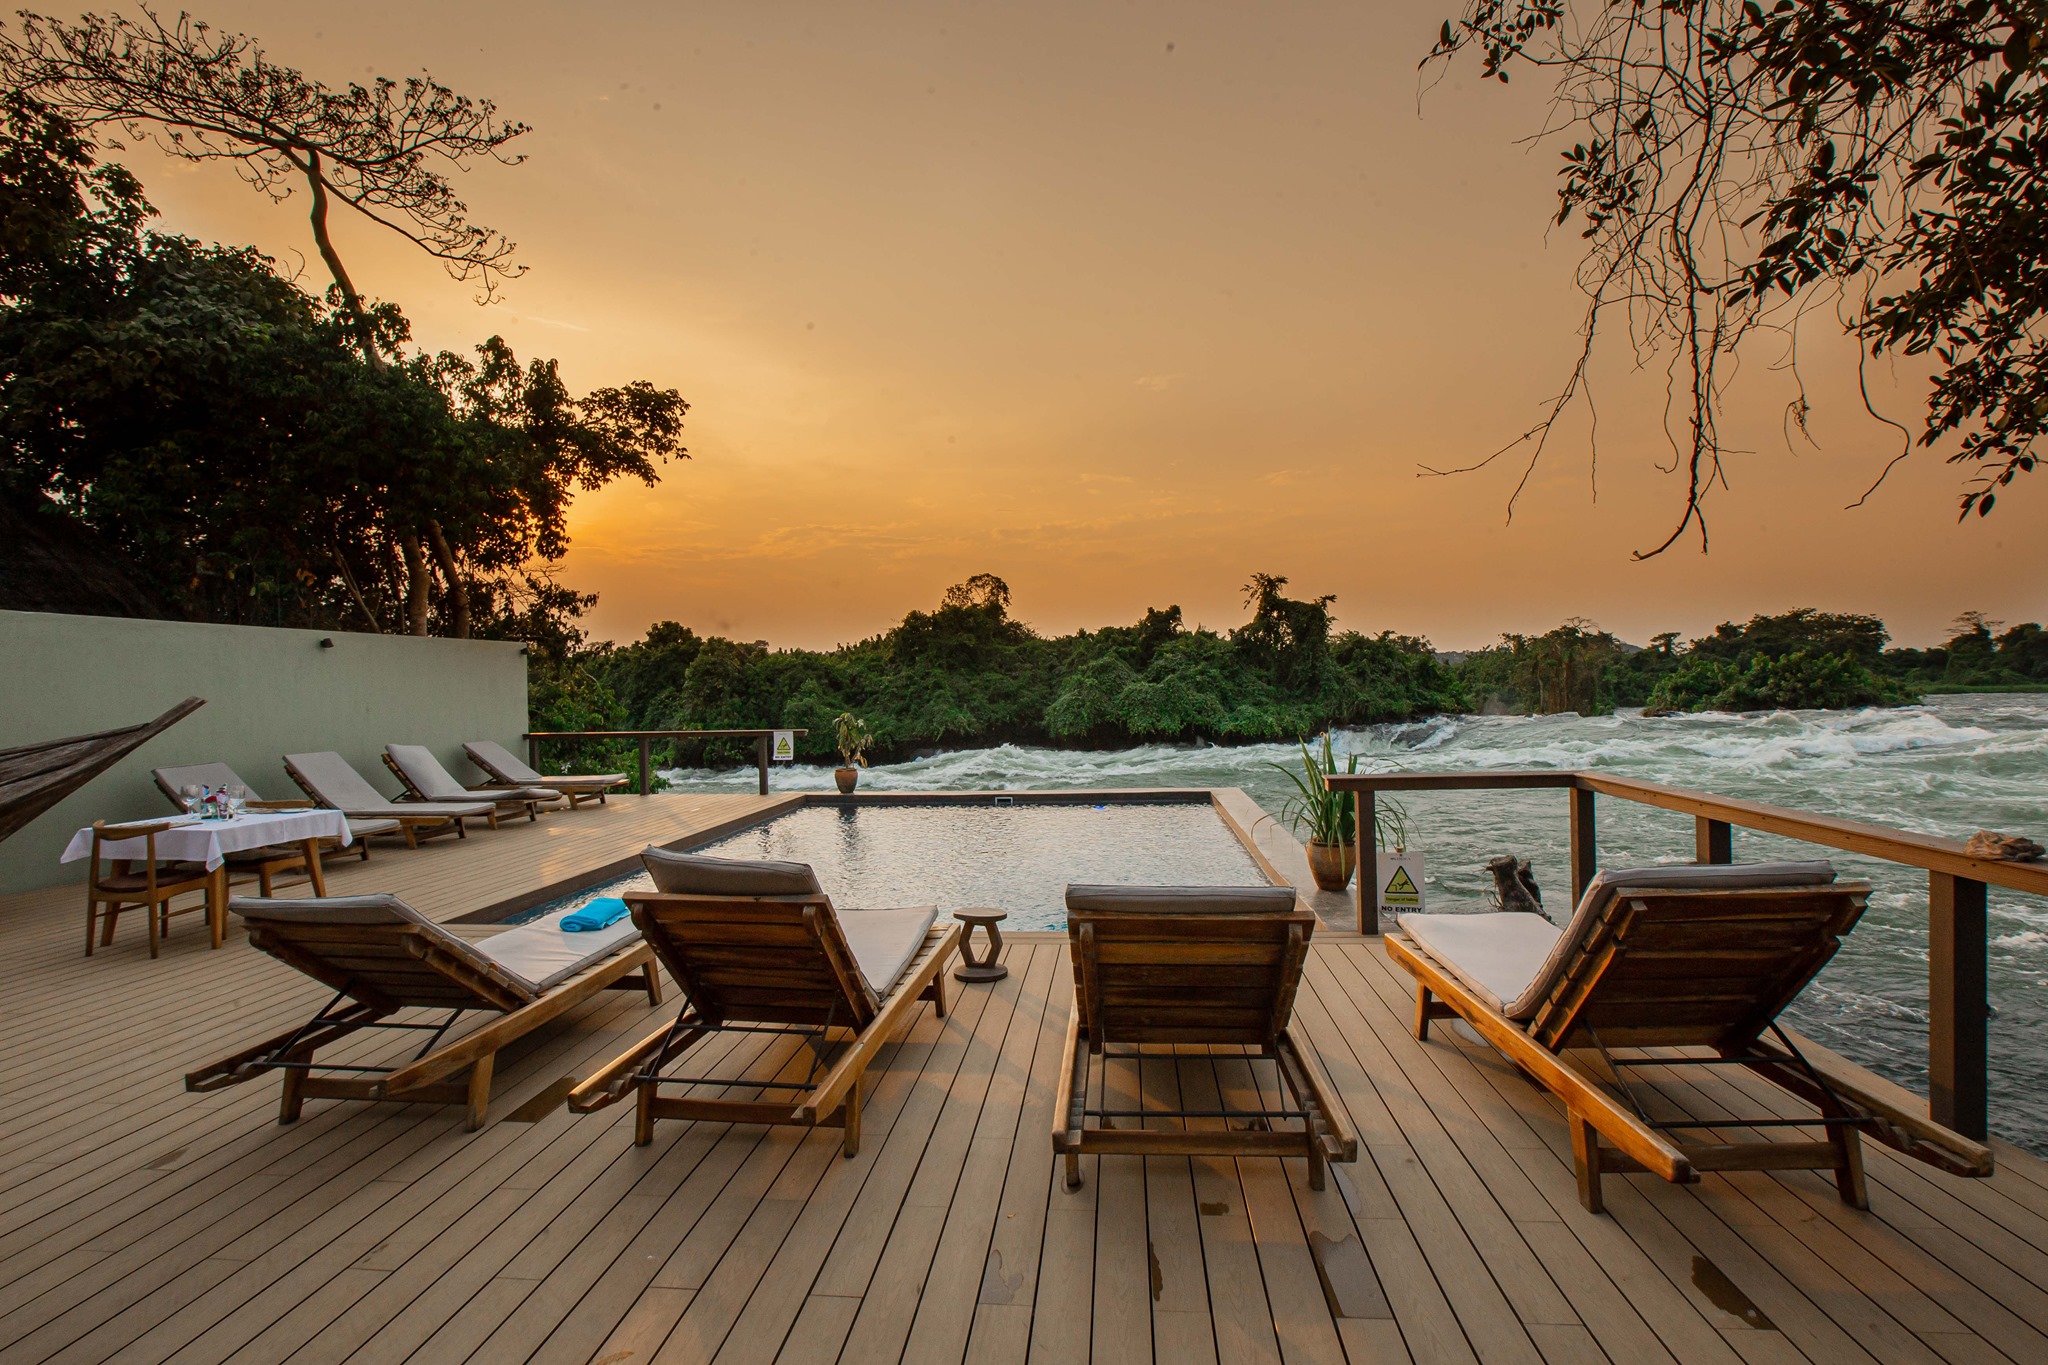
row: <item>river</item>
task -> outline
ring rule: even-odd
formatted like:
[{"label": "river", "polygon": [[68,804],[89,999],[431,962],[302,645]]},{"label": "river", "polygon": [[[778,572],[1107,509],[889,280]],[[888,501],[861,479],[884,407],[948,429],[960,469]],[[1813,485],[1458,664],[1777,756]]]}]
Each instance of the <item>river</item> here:
[{"label": "river", "polygon": [[[1448,717],[1339,733],[1339,754],[1356,752],[1365,771],[1591,768],[1958,839],[1984,827],[2048,842],[2048,695],[1946,696],[1912,708],[1666,717]],[[1829,1046],[1924,1095],[1926,1082],[1926,874],[1844,854],[1832,854],[1838,869],[1875,884],[1867,912],[1834,961],[1786,1014],[1789,1022]],[[1004,747],[958,751],[866,771],[861,786],[877,791],[1239,786],[1276,814],[1291,787],[1272,764],[1300,759],[1288,746],[1200,747],[1160,745],[1105,752]],[[2048,1150],[2048,912],[2048,901],[1994,888],[1989,895],[1992,1130],[2040,1154]],[[1507,851],[1531,857],[1552,916],[1562,919],[1568,884],[1565,797],[1540,792],[1420,793],[1405,799],[1416,847],[1425,854],[1431,909],[1485,909],[1486,858]],[[1608,868],[1693,858],[1692,819],[1609,799],[1599,804],[1599,861]],[[751,767],[724,772],[677,771],[664,775],[686,790],[751,790],[756,775]],[[1808,846],[1736,830],[1737,860],[1820,856]],[[800,766],[775,772],[778,790],[830,790],[830,769]]]}]

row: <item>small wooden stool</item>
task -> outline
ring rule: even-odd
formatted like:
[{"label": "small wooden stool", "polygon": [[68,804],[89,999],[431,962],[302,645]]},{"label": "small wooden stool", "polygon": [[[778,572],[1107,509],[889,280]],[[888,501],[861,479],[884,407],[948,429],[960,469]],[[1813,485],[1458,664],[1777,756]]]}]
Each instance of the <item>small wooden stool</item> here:
[{"label": "small wooden stool", "polygon": [[[953,917],[967,926],[958,945],[962,963],[953,973],[957,980],[969,983],[988,983],[1005,979],[1008,969],[998,961],[1003,943],[998,923],[1007,918],[1007,911],[975,908],[955,911]],[[974,929],[977,925],[986,931],[988,941],[983,955],[976,957],[973,947]]]}]

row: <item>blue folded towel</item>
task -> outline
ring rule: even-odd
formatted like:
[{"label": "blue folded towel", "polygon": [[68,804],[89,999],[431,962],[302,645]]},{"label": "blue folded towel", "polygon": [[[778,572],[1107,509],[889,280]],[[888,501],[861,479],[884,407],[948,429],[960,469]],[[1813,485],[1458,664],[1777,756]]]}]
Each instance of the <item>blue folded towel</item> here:
[{"label": "blue folded towel", "polygon": [[616,897],[600,897],[593,900],[561,921],[560,926],[564,931],[575,932],[595,931],[608,928],[627,916],[629,912],[625,901]]}]

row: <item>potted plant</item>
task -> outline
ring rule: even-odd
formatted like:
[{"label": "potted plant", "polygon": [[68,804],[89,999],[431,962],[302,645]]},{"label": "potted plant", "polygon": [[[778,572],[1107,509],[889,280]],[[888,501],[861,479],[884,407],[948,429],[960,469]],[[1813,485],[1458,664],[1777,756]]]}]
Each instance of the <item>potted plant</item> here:
[{"label": "potted plant", "polygon": [[[1296,790],[1283,807],[1283,815],[1305,840],[1311,872],[1318,887],[1326,891],[1343,891],[1348,885],[1358,865],[1356,802],[1353,793],[1330,791],[1324,780],[1326,776],[1357,773],[1358,755],[1350,754],[1343,769],[1338,768],[1331,735],[1325,731],[1318,752],[1302,741],[1300,766],[1271,764],[1290,779]],[[1398,802],[1383,797],[1375,803],[1375,838],[1382,847],[1391,833],[1405,848],[1407,831],[1406,814]]]},{"label": "potted plant", "polygon": [[866,750],[873,742],[872,732],[866,722],[849,712],[842,712],[834,722],[835,740],[842,762],[834,774],[838,790],[843,794],[852,794],[856,787],[860,768],[867,766]]}]

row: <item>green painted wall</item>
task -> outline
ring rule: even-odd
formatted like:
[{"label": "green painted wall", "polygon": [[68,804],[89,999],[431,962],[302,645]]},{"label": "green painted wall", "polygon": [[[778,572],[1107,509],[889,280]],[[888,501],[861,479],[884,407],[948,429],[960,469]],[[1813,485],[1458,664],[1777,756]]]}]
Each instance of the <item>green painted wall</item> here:
[{"label": "green painted wall", "polygon": [[496,739],[519,753],[526,722],[526,661],[519,643],[453,640],[0,611],[0,748],[119,727],[151,719],[187,695],[206,698],[206,705],[135,752],[0,845],[0,892],[82,881],[84,865],[56,861],[74,831],[96,819],[116,820],[168,814],[171,808],[149,777],[152,767],[210,761],[227,761],[264,799],[302,796],[281,765],[285,752],[338,750],[377,788],[395,796],[400,788],[380,759],[386,742],[418,743],[430,747],[459,780],[483,780],[461,751],[465,740]]}]

